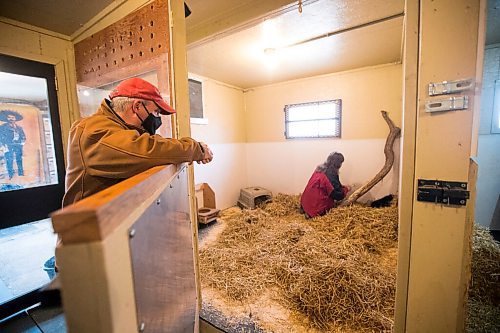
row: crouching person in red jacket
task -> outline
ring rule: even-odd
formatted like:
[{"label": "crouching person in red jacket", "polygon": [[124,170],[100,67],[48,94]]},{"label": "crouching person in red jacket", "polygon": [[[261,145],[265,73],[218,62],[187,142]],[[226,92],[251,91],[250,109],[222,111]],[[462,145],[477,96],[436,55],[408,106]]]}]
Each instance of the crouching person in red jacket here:
[{"label": "crouching person in red jacket", "polygon": [[343,200],[349,190],[348,187],[341,185],[339,178],[339,170],[342,165],[344,158],[342,154],[337,152],[333,152],[328,156],[327,160],[316,168],[301,196],[301,206],[306,215],[307,218],[309,218],[326,214],[329,210],[335,206],[336,202]]}]

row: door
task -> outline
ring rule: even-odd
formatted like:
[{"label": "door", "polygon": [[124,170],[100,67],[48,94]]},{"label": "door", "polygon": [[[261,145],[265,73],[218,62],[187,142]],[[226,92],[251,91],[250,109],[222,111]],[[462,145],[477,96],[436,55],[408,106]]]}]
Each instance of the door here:
[{"label": "door", "polygon": [[0,229],[47,218],[49,213],[60,208],[64,191],[64,159],[58,110],[54,66],[47,64],[4,55],[0,55]]}]

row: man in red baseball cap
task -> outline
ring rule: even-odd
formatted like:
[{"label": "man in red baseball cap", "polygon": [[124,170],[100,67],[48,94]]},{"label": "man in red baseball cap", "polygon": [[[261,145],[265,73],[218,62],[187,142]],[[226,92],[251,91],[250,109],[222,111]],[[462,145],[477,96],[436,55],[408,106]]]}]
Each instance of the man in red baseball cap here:
[{"label": "man in red baseball cap", "polygon": [[73,124],[69,134],[66,177],[66,192],[63,199],[63,206],[69,205],[98,192],[123,180],[159,165],[174,164],[197,161],[204,164],[210,162],[214,156],[207,145],[189,138],[176,139],[163,137],[155,133],[161,124],[161,115],[168,115],[177,112],[162,98],[158,89],[150,83],[140,78],[132,78],[123,81],[109,94],[110,99],[104,99],[96,113]]},{"label": "man in red baseball cap", "polygon": [[[129,124],[144,128],[152,136],[161,125],[161,119],[159,115],[163,114],[167,115],[175,113],[175,110],[163,100],[158,89],[155,86],[144,80],[139,78],[131,78],[121,82],[109,95],[114,104],[119,104],[115,101],[128,101],[132,108],[123,110],[121,103],[118,111],[126,111],[121,113],[120,117]],[[148,111],[148,107],[155,110],[152,112]],[[145,114],[141,110],[147,112]]]},{"label": "man in red baseball cap", "polygon": [[163,100],[159,91],[155,86],[148,82],[142,79],[138,78],[132,78],[122,81],[110,94],[110,98],[112,99],[116,97],[124,97],[139,98],[145,100],[153,101],[157,106],[160,110],[160,113],[168,115],[176,112],[170,105]]},{"label": "man in red baseball cap", "polygon": [[[96,112],[89,117],[81,119],[74,123],[70,130],[67,154],[66,189],[63,199],[63,207],[67,206],[118,183],[155,166],[188,162],[208,163],[214,158],[211,150],[205,143],[196,141],[191,138],[176,139],[163,137],[154,133],[161,125],[161,114],[168,115],[177,112],[163,100],[159,91],[155,86],[140,78],[132,78],[123,81],[109,94],[110,99],[104,99]],[[57,270],[54,256],[44,263],[44,270],[50,271]]]}]

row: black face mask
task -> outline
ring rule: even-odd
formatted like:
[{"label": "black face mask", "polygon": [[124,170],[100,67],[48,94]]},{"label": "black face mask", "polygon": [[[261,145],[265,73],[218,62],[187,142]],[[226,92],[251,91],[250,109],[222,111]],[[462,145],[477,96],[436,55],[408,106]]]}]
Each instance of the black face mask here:
[{"label": "black face mask", "polygon": [[149,112],[143,102],[142,104],[148,115],[144,120],[138,115],[137,115],[141,121],[142,126],[148,133],[152,135],[155,134],[156,130],[161,126],[162,122],[161,118],[155,116]]}]

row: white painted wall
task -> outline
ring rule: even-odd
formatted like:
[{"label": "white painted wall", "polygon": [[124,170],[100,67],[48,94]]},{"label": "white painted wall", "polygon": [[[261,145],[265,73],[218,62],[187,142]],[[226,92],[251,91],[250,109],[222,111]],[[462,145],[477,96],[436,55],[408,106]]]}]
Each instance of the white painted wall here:
[{"label": "white painted wall", "polygon": [[[191,75],[195,79],[202,80],[204,112],[208,125],[191,124],[192,138],[207,142],[214,152],[214,161],[208,165],[195,165],[195,183],[207,182],[216,193],[217,207],[222,209],[235,205],[238,199],[240,189],[249,186],[259,186],[270,190],[274,193],[298,194],[302,192],[309,178],[317,165],[323,163],[330,152],[337,151],[344,153],[345,161],[340,174],[342,183],[349,185],[367,183],[383,166],[385,161],[384,146],[389,129],[379,112],[386,109],[397,126],[401,124],[402,69],[398,63],[291,81],[244,91],[207,78]],[[284,106],[287,104],[341,98],[343,106],[341,139],[288,140],[284,139]],[[373,188],[361,201],[372,200],[397,191],[398,185],[399,161],[396,161],[393,168],[383,181]],[[399,140],[394,144],[395,156],[399,156]]]},{"label": "white painted wall", "polygon": [[490,228],[494,230],[500,230],[500,221],[492,221],[493,214],[500,195],[500,134],[492,134],[491,129],[493,113],[494,92],[495,80],[500,80],[500,44],[494,44],[486,47],[484,56],[483,79],[481,95],[481,105],[477,160],[479,167],[476,191],[477,192],[475,212],[476,223]]},{"label": "white painted wall", "polygon": [[[343,184],[352,186],[361,185],[369,181],[378,173],[385,163],[385,157],[383,153],[385,143],[385,139],[363,140],[322,140],[318,141],[310,140],[285,142],[247,143],[247,160],[248,180],[249,186],[260,186],[270,190],[275,194],[279,193],[298,194],[302,192],[317,165],[323,163],[330,152],[337,151],[344,153],[345,160],[340,171],[340,179]],[[363,202],[376,199],[391,193],[396,193],[398,188],[399,161],[395,161],[393,168],[386,177],[369,192],[359,200]],[[399,157],[399,139],[395,144],[395,155]]]}]

